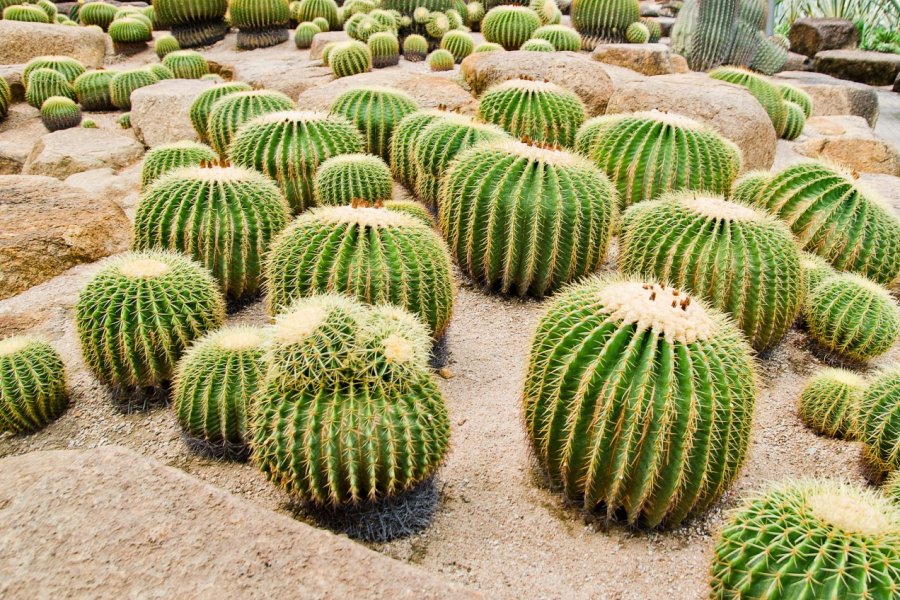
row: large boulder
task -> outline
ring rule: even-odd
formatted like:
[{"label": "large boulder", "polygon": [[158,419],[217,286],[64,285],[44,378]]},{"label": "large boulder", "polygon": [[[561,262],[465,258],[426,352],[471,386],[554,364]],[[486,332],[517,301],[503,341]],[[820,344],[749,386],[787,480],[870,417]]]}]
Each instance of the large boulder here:
[{"label": "large boulder", "polygon": [[900,54],[855,50],[828,50],[817,53],[814,60],[815,71],[839,78],[875,86],[881,86],[892,85],[900,72]]},{"label": "large boulder", "polygon": [[879,116],[879,103],[876,90],[866,85],[837,79],[826,74],[796,71],[784,71],[775,76],[776,81],[780,80],[801,89],[810,95],[813,101],[812,116],[851,115],[863,117],[870,126],[874,126]]},{"label": "large boulder", "polygon": [[900,154],[891,143],[877,136],[862,117],[854,116],[819,116],[809,118],[806,122],[806,133],[810,138],[797,144],[796,150],[803,155],[835,162],[856,171],[900,176]]},{"label": "large boulder", "polygon": [[184,140],[200,140],[190,120],[189,110],[196,96],[205,90],[216,85],[211,81],[188,79],[170,79],[136,90],[131,97],[131,122],[134,133],[138,140],[148,147]]},{"label": "large boulder", "polygon": [[769,169],[775,157],[777,136],[768,115],[756,99],[742,87],[712,79],[702,73],[655,76],[623,85],[616,89],[609,101],[607,113],[627,113],[657,109],[663,112],[677,113],[708,124],[739,147],[742,153],[744,170]]},{"label": "large boulder", "polygon": [[81,61],[86,67],[97,68],[103,66],[106,49],[106,34],[94,28],[76,27],[61,27],[57,25],[29,23],[6,20],[0,20],[0,64],[9,64],[26,63],[37,56],[48,55],[66,55]]},{"label": "large boulder", "polygon": [[591,55],[594,60],[600,62],[630,69],[639,73],[650,76],[678,73],[678,68],[672,59],[673,55],[668,46],[659,43],[651,44],[624,44],[600,44],[596,46]]},{"label": "large boulder", "polygon": [[91,194],[50,177],[5,175],[0,177],[0,298],[9,297],[47,280],[80,263],[89,262],[127,249],[130,241],[130,223],[122,210],[110,198]]},{"label": "large boulder", "polygon": [[507,80],[525,77],[530,79],[547,81],[570,89],[576,93],[585,104],[589,114],[593,116],[604,113],[614,88],[612,81],[601,63],[591,60],[588,56],[574,52],[534,52],[513,51],[509,52],[492,52],[471,54],[461,62],[461,73],[476,95],[480,95],[488,87]]},{"label": "large boulder", "polygon": [[178,470],[115,445],[86,451],[61,450],[32,453],[0,460],[0,593],[11,598],[74,598],[109,599],[136,598],[348,598],[450,600],[481,597],[459,585],[373,551],[351,541],[255,505]]},{"label": "large boulder", "polygon": [[858,42],[858,31],[850,20],[831,18],[803,18],[797,20],[792,24],[788,35],[791,51],[811,57],[824,50],[857,48]]},{"label": "large boulder", "polygon": [[46,175],[62,179],[76,173],[105,167],[117,170],[135,162],[140,159],[144,152],[144,146],[131,135],[124,135],[106,130],[75,127],[46,134],[38,140],[24,164],[23,174]]}]

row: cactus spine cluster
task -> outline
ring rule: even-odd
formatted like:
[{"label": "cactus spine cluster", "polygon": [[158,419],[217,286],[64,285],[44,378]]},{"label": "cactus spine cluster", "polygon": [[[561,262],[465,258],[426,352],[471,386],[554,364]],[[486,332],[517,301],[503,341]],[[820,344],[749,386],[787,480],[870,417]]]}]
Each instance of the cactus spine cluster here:
[{"label": "cactus spine cluster", "polygon": [[208,145],[186,140],[179,142],[157,146],[147,152],[142,167],[142,189],[146,189],[152,183],[168,172],[185,167],[198,166],[202,163],[214,164],[220,158]]},{"label": "cactus spine cluster", "polygon": [[210,72],[209,64],[206,60],[199,52],[191,50],[178,50],[167,54],[162,60],[162,64],[172,71],[176,78],[183,79],[199,79]]},{"label": "cactus spine cluster", "polygon": [[361,201],[372,205],[384,203],[391,199],[393,182],[390,169],[381,158],[366,154],[345,154],[330,158],[322,163],[316,172],[314,180],[314,197],[316,206],[342,206]]},{"label": "cactus spine cluster", "polygon": [[73,86],[67,81],[66,76],[55,70],[47,68],[38,68],[30,73],[25,95],[27,103],[38,110],[48,98],[57,96],[75,100],[76,96]]},{"label": "cactus spine cluster", "polygon": [[400,91],[388,88],[372,87],[365,87],[351,89],[339,95],[331,105],[331,114],[342,116],[357,126],[365,139],[367,152],[380,156],[385,160],[389,160],[390,141],[395,127],[404,117],[418,110],[418,105],[411,97]]},{"label": "cactus spine cluster", "polygon": [[52,96],[45,101],[41,107],[41,119],[44,126],[51,132],[78,126],[81,122],[82,118],[82,113],[80,108],[72,99],[58,96]]},{"label": "cactus spine cluster", "polygon": [[232,24],[239,29],[236,42],[237,48],[249,50],[277,45],[287,40],[289,35],[287,29],[290,23],[289,0],[230,0],[229,7]]},{"label": "cactus spine cluster", "polygon": [[900,368],[896,366],[883,372],[873,379],[863,396],[859,420],[859,436],[875,468],[879,470],[886,470],[900,471],[900,401]]},{"label": "cactus spine cluster", "polygon": [[131,94],[136,90],[153,84],[159,81],[158,77],[152,73],[149,69],[134,69],[115,73],[110,81],[110,99],[114,107],[123,110],[130,110],[131,106]]},{"label": "cactus spine cluster", "polygon": [[244,92],[253,90],[251,86],[242,82],[228,82],[213,87],[203,91],[195,98],[189,110],[189,115],[194,128],[202,141],[208,141],[208,119],[214,105],[217,101],[230,94],[237,92]]},{"label": "cactus spine cluster", "polygon": [[350,40],[352,41],[336,43],[328,57],[328,64],[331,68],[334,76],[338,78],[350,76],[370,71],[372,67],[372,56],[368,46],[364,43],[357,40]]},{"label": "cactus spine cluster", "polygon": [[0,340],[0,432],[29,433],[43,428],[65,411],[67,405],[65,368],[57,351],[47,343],[31,337],[18,336]]},{"label": "cactus spine cluster", "polygon": [[756,384],[751,351],[739,330],[723,315],[704,306],[703,302],[677,289],[642,280],[593,277],[557,296],[539,323],[533,341],[524,389],[525,425],[536,457],[551,483],[561,487],[566,496],[591,511],[604,504],[608,518],[623,510],[629,523],[676,526],[686,518],[702,512],[728,488],[745,460],[748,448]]},{"label": "cactus spine cluster", "polygon": [[864,379],[852,372],[841,369],[824,369],[813,376],[806,384],[800,395],[798,410],[801,420],[815,431],[827,436],[844,439],[854,439],[857,434],[857,425],[863,394],[866,387]]},{"label": "cactus spine cluster", "polygon": [[155,0],[153,5],[156,19],[162,28],[168,27],[182,48],[187,48],[210,45],[224,38],[228,28],[224,20],[228,7],[228,0]]},{"label": "cactus spine cluster", "polygon": [[537,39],[542,39],[550,42],[557,51],[567,51],[578,52],[582,46],[582,39],[578,32],[568,27],[561,25],[545,25],[533,31],[532,38]]},{"label": "cactus spine cluster", "polygon": [[535,12],[528,7],[506,5],[493,8],[488,11],[481,23],[481,31],[486,41],[500,44],[507,50],[517,50],[543,24]]},{"label": "cactus spine cluster", "polygon": [[285,95],[279,92],[267,90],[255,90],[243,92],[234,92],[226,95],[215,101],[210,110],[207,122],[207,135],[211,146],[223,157],[227,156],[230,144],[241,126],[260,116],[272,113],[295,110],[295,103]]},{"label": "cactus spine cluster", "polygon": [[639,20],[640,14],[640,8],[637,0],[573,0],[571,7],[571,13],[572,25],[582,37],[584,49],[590,50],[600,43],[620,43],[626,41],[626,32],[628,27]]}]

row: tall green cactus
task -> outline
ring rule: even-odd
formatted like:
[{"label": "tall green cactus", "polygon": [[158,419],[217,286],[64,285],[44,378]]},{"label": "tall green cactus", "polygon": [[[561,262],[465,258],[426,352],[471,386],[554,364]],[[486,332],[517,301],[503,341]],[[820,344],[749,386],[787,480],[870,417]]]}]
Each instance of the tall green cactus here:
[{"label": "tall green cactus", "polygon": [[138,89],[155,84],[159,81],[158,77],[152,73],[149,69],[133,69],[115,73],[110,81],[110,100],[115,107],[121,110],[130,110],[131,106],[131,94]]},{"label": "tall green cactus", "polygon": [[272,46],[282,43],[288,39],[288,28],[290,20],[289,0],[230,0],[229,7],[232,24],[239,29],[236,41],[237,48],[250,50]]},{"label": "tall green cactus", "polygon": [[227,82],[207,89],[196,96],[189,110],[189,115],[193,126],[202,141],[208,141],[208,121],[209,115],[216,101],[232,93],[251,91],[253,87],[243,82]]},{"label": "tall green cactus", "polygon": [[900,404],[897,400],[900,396],[900,368],[894,367],[876,375],[864,393],[860,411],[860,438],[876,464],[875,468],[884,468],[900,472],[900,418]]},{"label": "tall green cactus", "polygon": [[209,45],[223,39],[228,30],[224,20],[228,7],[228,0],[156,0],[153,4],[156,18],[161,26],[168,27],[182,48],[188,48]]},{"label": "tall green cactus", "polygon": [[66,76],[53,69],[45,68],[40,68],[31,72],[25,95],[27,103],[38,110],[48,98],[56,96],[68,98],[75,101],[76,95],[73,86],[67,81]]},{"label": "tall green cactus", "polygon": [[481,23],[481,31],[486,41],[500,44],[507,50],[517,50],[542,24],[540,19],[534,11],[527,7],[506,5],[495,7],[488,11]]},{"label": "tall green cactus", "polygon": [[832,437],[851,440],[856,437],[863,394],[866,384],[864,379],[851,371],[840,369],[823,369],[815,374],[807,383],[802,390],[799,401],[799,416],[804,423],[819,433]]},{"label": "tall green cactus", "polygon": [[218,156],[208,145],[186,140],[169,144],[164,144],[153,148],[146,153],[142,167],[142,173],[141,188],[145,189],[164,174],[183,167],[198,166],[202,163],[212,164],[218,161]]},{"label": "tall green cactus", "polygon": [[533,340],[524,389],[525,424],[536,458],[551,482],[561,487],[567,497],[591,511],[603,505],[609,518],[622,509],[630,523],[674,526],[709,507],[732,483],[745,459],[749,442],[756,384],[751,350],[729,319],[683,291],[648,280],[593,277],[569,289],[555,298],[539,323]]},{"label": "tall green cactus", "polygon": [[357,126],[366,141],[366,151],[380,156],[385,160],[389,160],[390,141],[395,127],[404,117],[418,110],[418,104],[408,95],[395,89],[376,87],[361,87],[348,90],[337,97],[331,106],[330,114],[342,116]]},{"label": "tall green cactus", "polygon": [[418,136],[425,128],[436,120],[446,115],[444,111],[430,110],[421,110],[410,114],[403,118],[396,126],[390,143],[389,162],[393,175],[399,182],[412,191],[415,186],[416,169],[415,164],[415,144]]},{"label": "tall green cactus", "polygon": [[18,336],[0,339],[0,432],[29,433],[41,429],[62,414],[68,405],[65,368],[59,353],[46,342],[31,337]]},{"label": "tall green cactus", "polygon": [[314,181],[314,197],[316,206],[342,206],[361,201],[375,205],[391,200],[393,182],[390,169],[381,158],[366,154],[345,154],[330,158],[322,163],[316,171]]},{"label": "tall green cactus", "polygon": [[231,143],[241,126],[260,116],[267,114],[294,110],[295,102],[280,92],[265,90],[255,90],[228,94],[215,101],[210,110],[207,122],[207,135],[211,145],[221,157],[226,157]]},{"label": "tall green cactus", "polygon": [[625,35],[628,26],[640,19],[640,8],[637,0],[573,0],[571,7],[571,18],[573,27],[581,34],[584,49],[591,50],[599,43],[620,43],[626,41]]}]

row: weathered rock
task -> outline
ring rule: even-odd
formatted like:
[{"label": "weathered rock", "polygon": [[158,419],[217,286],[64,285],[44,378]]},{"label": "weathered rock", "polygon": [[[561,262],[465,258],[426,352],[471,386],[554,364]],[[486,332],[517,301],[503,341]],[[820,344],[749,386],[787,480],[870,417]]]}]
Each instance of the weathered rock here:
[{"label": "weathered rock", "polygon": [[811,59],[805,55],[794,52],[788,52],[788,58],[782,68],[783,71],[811,71],[813,67],[813,64]]},{"label": "weathered rock", "polygon": [[604,113],[613,89],[612,81],[601,63],[591,60],[588,56],[573,52],[493,52],[472,54],[461,62],[461,73],[475,94],[480,94],[489,87],[506,80],[524,77],[552,82],[572,90],[578,95],[585,104],[589,114],[593,116]]},{"label": "weathered rock", "polygon": [[673,73],[689,73],[690,69],[688,64],[686,60],[683,56],[676,54],[671,54],[670,58],[672,63]]},{"label": "weathered rock", "polygon": [[130,135],[123,135],[101,129],[87,129],[78,127],[46,134],[38,140],[26,161],[23,170],[23,174],[44,175],[64,179],[75,173],[106,167],[117,170],[139,160],[145,151],[143,145]]},{"label": "weathered rock", "polygon": [[315,34],[312,41],[309,51],[309,60],[321,60],[324,48],[328,43],[349,41],[351,38],[343,31],[329,31]]},{"label": "weathered rock", "polygon": [[900,154],[891,143],[875,135],[863,118],[856,116],[820,116],[809,118],[806,123],[806,133],[810,138],[796,145],[797,151],[806,156],[834,161],[850,169],[863,172],[900,175]]},{"label": "weathered rock", "polygon": [[826,50],[856,48],[858,44],[858,33],[852,22],[848,20],[831,18],[802,18],[795,21],[791,26],[788,37],[791,51],[801,54],[811,58],[819,52]]},{"label": "weathered rock", "polygon": [[33,58],[44,55],[66,55],[81,61],[85,66],[95,68],[103,66],[106,49],[106,34],[93,28],[77,27],[63,27],[49,24],[27,23],[0,19],[0,64],[13,64],[26,63]]},{"label": "weathered rock", "polygon": [[40,111],[24,103],[16,103],[11,106],[6,119],[0,123],[0,175],[20,174],[26,161],[38,139],[47,132],[40,119]]},{"label": "weathered rock", "polygon": [[842,80],[821,73],[791,71],[785,71],[775,75],[775,80],[782,80],[803,90],[813,98],[813,116],[843,115],[853,115],[860,116],[867,120],[870,126],[874,126],[879,116],[879,103],[876,91],[866,85]]},{"label": "weathered rock", "polygon": [[149,597],[210,598],[354,598],[364,589],[366,598],[435,599],[479,598],[477,594],[418,568],[391,559],[355,543],[240,499],[185,473],[126,449],[114,446],[82,451],[62,450],[34,453],[2,459],[0,468],[0,591],[10,598],[55,597],[105,599]]},{"label": "weathered rock", "polygon": [[10,88],[13,102],[20,102],[25,100],[25,91],[23,83],[23,75],[25,64],[19,64],[17,65],[0,65],[0,78],[5,79]]},{"label": "weathered rock", "polygon": [[130,239],[130,224],[123,211],[109,198],[94,195],[49,177],[5,175],[0,177],[0,298],[9,297],[49,279],[78,264],[92,261],[127,249]]},{"label": "weathered rock", "polygon": [[592,59],[599,62],[627,68],[642,74],[650,76],[676,73],[676,68],[672,60],[672,54],[668,46],[661,44],[624,44],[600,44],[596,46],[591,55]]},{"label": "weathered rock", "polygon": [[770,120],[762,106],[744,88],[709,78],[704,74],[691,73],[653,77],[618,87],[610,98],[607,113],[625,113],[657,109],[661,111],[681,114],[707,124],[738,145],[743,153],[743,170],[768,169],[774,160],[777,136]]},{"label": "weathered rock", "polygon": [[652,18],[659,24],[661,31],[661,37],[665,38],[670,36],[673,27],[677,19],[673,17],[663,16],[662,16]]},{"label": "weathered rock", "polygon": [[131,95],[131,122],[134,133],[138,140],[148,147],[184,140],[200,140],[190,120],[189,111],[191,105],[198,94],[207,89],[214,86],[214,82],[194,79],[171,79],[138,89]]},{"label": "weathered rock", "polygon": [[828,50],[817,53],[814,60],[814,67],[817,72],[827,74],[841,79],[845,79],[874,86],[892,85],[900,72],[900,55],[891,53],[874,52],[858,50]]}]

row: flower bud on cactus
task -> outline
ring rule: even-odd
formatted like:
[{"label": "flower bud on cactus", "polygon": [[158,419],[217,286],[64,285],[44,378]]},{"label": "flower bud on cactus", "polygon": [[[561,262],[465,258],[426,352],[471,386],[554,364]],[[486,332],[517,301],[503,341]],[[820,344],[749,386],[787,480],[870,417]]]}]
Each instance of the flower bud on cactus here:
[{"label": "flower bud on cactus", "polygon": [[403,118],[395,127],[390,146],[389,163],[393,174],[396,179],[410,190],[414,190],[416,176],[415,157],[414,153],[416,140],[420,132],[437,119],[447,115],[445,112],[433,110],[422,110],[410,114]]},{"label": "flower bud on cactus", "polygon": [[219,157],[210,147],[204,144],[186,140],[184,141],[161,145],[153,148],[146,153],[142,168],[142,189],[146,189],[151,184],[165,174],[169,172],[180,168],[198,166],[202,163],[215,163]]},{"label": "flower bud on cactus", "polygon": [[639,20],[640,10],[638,0],[573,0],[571,8],[571,19],[573,27],[581,34],[584,44],[584,49],[591,50],[599,43],[620,43],[626,41],[626,32],[629,26]]},{"label": "flower bud on cactus", "polygon": [[386,32],[379,32],[369,36],[367,44],[372,55],[373,66],[376,68],[384,68],[390,66],[396,66],[399,62],[399,56],[400,48],[398,39],[394,33],[385,31]]},{"label": "flower bud on cactus", "polygon": [[34,338],[20,336],[0,339],[0,432],[29,433],[43,428],[65,411],[67,404],[65,367],[57,351],[47,343]]},{"label": "flower bud on cactus", "polygon": [[777,88],[780,94],[785,101],[793,102],[802,108],[804,114],[807,118],[811,116],[813,104],[810,96],[804,91],[788,84],[777,84]]},{"label": "flower bud on cactus", "polygon": [[389,161],[390,142],[395,127],[404,117],[418,110],[418,105],[410,96],[398,90],[378,87],[361,87],[351,89],[339,95],[331,106],[331,115],[341,115],[357,126],[366,141],[366,151],[380,156]]},{"label": "flower bud on cactus", "polygon": [[82,118],[81,110],[77,104],[69,98],[57,96],[52,96],[45,101],[41,108],[41,120],[45,127],[51,132],[78,126],[81,122]]},{"label": "flower bud on cactus", "polygon": [[204,57],[198,52],[191,50],[180,50],[169,53],[162,59],[162,63],[174,73],[176,78],[183,79],[198,79],[210,72],[209,65]]},{"label": "flower bud on cactus", "polygon": [[525,424],[535,455],[551,483],[589,511],[604,505],[609,518],[622,510],[630,523],[674,526],[708,508],[731,484],[745,460],[749,442],[756,383],[751,351],[739,330],[724,315],[703,305],[702,301],[678,289],[636,279],[592,277],[557,296],[537,327],[524,387]]},{"label": "flower bud on cactus", "polygon": [[55,96],[60,96],[75,100],[76,96],[73,86],[69,83],[64,75],[55,70],[47,68],[40,68],[31,72],[25,94],[27,103],[35,108],[39,109],[48,98]]},{"label": "flower bud on cactus", "polygon": [[224,20],[228,7],[228,0],[155,0],[153,4],[155,11],[155,16],[161,26],[170,28],[172,34],[183,48],[187,48],[210,45],[224,38],[228,28]]},{"label": "flower bud on cactus", "polygon": [[338,6],[334,0],[301,0],[297,10],[296,17],[298,21],[312,21],[318,18],[324,18],[328,24],[328,28],[322,30],[324,31],[340,29],[341,23],[338,13]]},{"label": "flower bud on cactus", "polygon": [[381,158],[366,154],[345,154],[330,158],[321,164],[315,174],[314,185],[315,204],[319,206],[342,206],[361,201],[374,205],[383,203],[391,199],[393,182],[390,169]]},{"label": "flower bud on cactus", "polygon": [[747,172],[734,182],[731,193],[732,199],[738,202],[746,204],[759,205],[759,200],[762,192],[768,184],[771,179],[772,175],[769,171],[758,170]]},{"label": "flower bud on cactus", "polygon": [[578,32],[566,26],[560,25],[545,25],[533,31],[532,38],[537,39],[542,39],[550,42],[557,51],[568,51],[577,52],[581,50],[582,42],[581,37]]},{"label": "flower bud on cactus", "polygon": [[431,71],[447,71],[452,70],[455,62],[452,53],[446,50],[439,48],[430,53],[427,57],[428,64]]},{"label": "flower bud on cactus", "polygon": [[354,40],[347,42],[342,42],[335,45],[328,57],[328,62],[335,77],[340,78],[354,75],[370,71],[372,67],[372,56],[367,45],[359,41]]},{"label": "flower bud on cactus", "polygon": [[776,132],[779,136],[783,135],[787,117],[787,110],[778,88],[763,77],[741,68],[733,67],[720,67],[708,73],[710,77],[745,87],[759,102],[763,106],[772,122]]},{"label": "flower bud on cactus", "polygon": [[705,298],[717,309],[729,313],[757,351],[766,349],[778,343],[796,319],[804,291],[804,282],[799,251],[788,229],[781,222],[761,211],[711,195],[685,192],[664,196],[660,201],[641,203],[633,206],[624,214],[618,261],[623,272],[656,278]]},{"label": "flower bud on cactus", "polygon": [[273,46],[287,41],[290,18],[289,0],[230,0],[229,7],[232,24],[239,29],[236,42],[237,48],[250,50]]},{"label": "flower bud on cactus", "polygon": [[486,41],[500,44],[507,50],[516,50],[527,40],[531,38],[534,31],[542,25],[541,21],[537,14],[529,8],[522,6],[515,6],[505,5],[493,8],[487,12],[481,24],[481,31]]},{"label": "flower bud on cactus", "polygon": [[297,27],[294,34],[294,40],[295,44],[298,49],[306,49],[310,48],[315,35],[320,32],[319,28],[311,22],[301,22]]},{"label": "flower bud on cactus", "polygon": [[208,118],[214,104],[220,99],[232,93],[239,92],[251,91],[252,87],[246,83],[240,82],[228,82],[207,89],[200,93],[194,100],[189,110],[189,114],[194,128],[197,132],[201,140],[208,141]]},{"label": "flower bud on cactus", "polygon": [[802,107],[790,101],[784,101],[786,111],[785,124],[780,136],[783,140],[793,140],[801,135],[805,126],[806,119]]},{"label": "flower bud on cactus", "polygon": [[313,112],[286,111],[268,114],[254,120],[242,127],[231,145],[230,158],[234,164],[254,169],[268,175],[278,183],[294,213],[300,213],[314,204],[313,181],[315,173],[320,164],[329,158],[341,154],[363,152],[363,141],[358,131],[345,118]]},{"label": "flower bud on cactus", "polygon": [[807,383],[801,393],[799,401],[799,416],[803,422],[817,432],[830,437],[853,440],[857,433],[857,424],[863,395],[866,385],[865,380],[851,371],[840,369],[825,369],[815,374]]},{"label": "flower bud on cactus", "polygon": [[159,59],[161,60],[168,54],[182,49],[176,38],[170,35],[165,35],[156,39],[155,46],[155,51]]},{"label": "flower bud on cactus", "polygon": [[255,90],[243,92],[236,92],[223,96],[212,105],[207,121],[207,135],[212,146],[220,156],[226,157],[229,151],[229,147],[242,125],[246,124],[258,117],[267,114],[293,110],[296,104],[285,95],[279,92],[266,90]]},{"label": "flower bud on cactus", "polygon": [[407,61],[414,62],[419,62],[425,59],[428,52],[428,42],[423,36],[416,34],[412,34],[407,36],[403,43],[403,54]]},{"label": "flower bud on cactus", "polygon": [[121,110],[130,110],[131,106],[131,95],[135,90],[158,83],[159,79],[152,72],[147,69],[134,69],[115,73],[110,81],[110,98],[113,106]]},{"label": "flower bud on cactus", "polygon": [[33,59],[27,63],[22,74],[22,83],[26,88],[28,85],[30,74],[34,71],[41,68],[50,69],[56,71],[64,76],[67,82],[72,83],[81,75],[85,72],[85,67],[78,61],[66,56],[41,56]]},{"label": "flower bud on cactus", "polygon": [[474,40],[470,35],[462,31],[453,30],[446,33],[441,40],[440,47],[450,52],[453,56],[456,63],[460,62],[466,57],[472,53],[474,49]]}]

